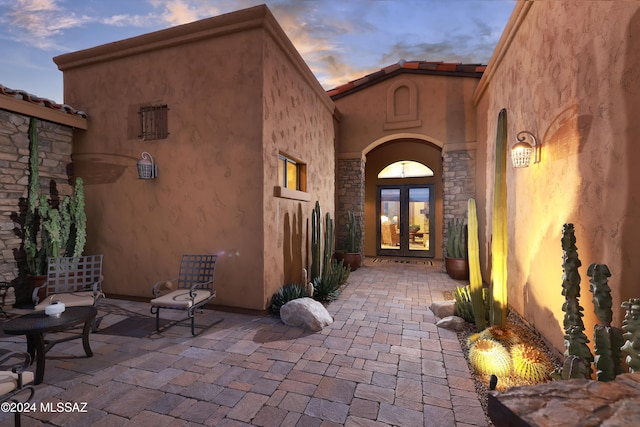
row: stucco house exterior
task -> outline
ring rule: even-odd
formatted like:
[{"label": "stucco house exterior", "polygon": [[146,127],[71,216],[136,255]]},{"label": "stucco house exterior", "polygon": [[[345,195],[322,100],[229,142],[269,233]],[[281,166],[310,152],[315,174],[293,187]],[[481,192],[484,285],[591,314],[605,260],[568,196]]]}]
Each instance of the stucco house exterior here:
[{"label": "stucco house exterior", "polygon": [[[532,132],[539,143],[538,161],[527,168],[506,167],[508,235],[508,303],[558,349],[563,348],[560,233],[564,223],[575,223],[582,268],[582,299],[588,336],[596,320],[591,310],[587,266],[596,262],[610,265],[615,325],[622,324],[621,301],[640,296],[640,264],[633,262],[640,245],[640,206],[634,184],[640,183],[636,162],[640,153],[634,146],[640,109],[640,4],[633,2],[588,2],[571,0],[552,2],[518,1],[488,66],[404,60],[325,92],[266,7],[259,6],[54,58],[64,75],[64,102],[88,113],[85,126],[76,126],[72,136],[74,173],[84,178],[89,222],[87,253],[104,253],[105,292],[132,298],[149,298],[152,281],[174,275],[182,252],[214,252],[223,255],[216,274],[219,305],[264,311],[272,294],[284,284],[300,281],[302,269],[308,265],[309,216],[316,201],[337,220],[338,247],[342,244],[346,211],[353,211],[364,223],[363,252],[367,257],[400,256],[442,259],[448,219],[465,217],[467,199],[474,196],[478,205],[481,264],[485,283],[491,282],[493,197],[497,116],[505,108],[509,149],[520,131]],[[158,166],[157,179],[139,179],[135,167],[143,152],[150,153]]]}]

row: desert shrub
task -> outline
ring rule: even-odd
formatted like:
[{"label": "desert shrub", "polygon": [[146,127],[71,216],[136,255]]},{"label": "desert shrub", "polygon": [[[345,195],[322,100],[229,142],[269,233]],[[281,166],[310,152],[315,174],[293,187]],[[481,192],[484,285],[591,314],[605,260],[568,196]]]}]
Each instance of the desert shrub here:
[{"label": "desert shrub", "polygon": [[299,284],[288,284],[283,287],[277,292],[272,295],[271,301],[270,310],[272,314],[279,315],[280,309],[283,305],[292,300],[305,297],[309,297],[310,295],[305,285]]}]

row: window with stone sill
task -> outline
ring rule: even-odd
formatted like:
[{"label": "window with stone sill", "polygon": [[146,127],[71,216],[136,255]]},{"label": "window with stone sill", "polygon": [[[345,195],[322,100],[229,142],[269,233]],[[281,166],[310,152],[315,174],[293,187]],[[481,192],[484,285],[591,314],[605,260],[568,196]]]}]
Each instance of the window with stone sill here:
[{"label": "window with stone sill", "polygon": [[278,157],[278,184],[275,188],[275,195],[279,197],[306,201],[310,200],[310,196],[306,191],[306,164],[287,155],[280,153]]}]

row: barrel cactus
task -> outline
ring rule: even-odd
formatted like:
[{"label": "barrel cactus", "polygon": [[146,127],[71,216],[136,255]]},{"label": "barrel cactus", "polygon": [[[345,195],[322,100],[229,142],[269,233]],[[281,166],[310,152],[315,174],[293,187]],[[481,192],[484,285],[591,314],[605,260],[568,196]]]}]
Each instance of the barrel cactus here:
[{"label": "barrel cactus", "polygon": [[523,343],[519,343],[512,346],[510,351],[513,365],[513,373],[518,377],[532,383],[541,383],[547,381],[552,370],[552,365],[548,358],[543,352],[528,344]]},{"label": "barrel cactus", "polygon": [[480,334],[480,338],[491,339],[497,341],[503,345],[508,348],[521,342],[520,338],[517,334],[507,327],[502,327],[498,325],[494,325],[483,330]]},{"label": "barrel cactus", "polygon": [[489,339],[479,339],[469,348],[469,361],[478,374],[483,375],[495,375],[499,377],[508,376],[511,371],[511,358],[508,350],[503,345],[496,341]]}]

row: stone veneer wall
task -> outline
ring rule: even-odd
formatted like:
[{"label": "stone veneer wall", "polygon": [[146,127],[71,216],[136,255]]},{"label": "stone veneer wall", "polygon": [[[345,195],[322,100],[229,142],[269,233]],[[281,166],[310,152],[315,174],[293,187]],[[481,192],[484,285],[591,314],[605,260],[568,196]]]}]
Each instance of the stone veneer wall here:
[{"label": "stone veneer wall", "polygon": [[[18,267],[21,239],[19,235],[20,225],[15,221],[19,218],[21,206],[27,197],[29,160],[29,141],[28,136],[30,117],[0,109],[0,251],[2,258],[0,265],[0,281],[12,281],[19,276]],[[72,143],[72,128],[54,123],[38,120],[39,149],[40,163],[39,170],[41,194],[50,194],[51,180],[55,182],[55,188],[60,195],[71,194],[72,189],[68,181],[67,168],[71,161]]]},{"label": "stone veneer wall", "polygon": [[475,197],[475,178],[476,160],[475,151],[463,150],[461,151],[445,151],[443,154],[443,187],[444,191],[443,198],[444,234],[446,243],[446,236],[448,236],[448,224],[449,220],[456,218],[466,219],[468,199]]},{"label": "stone veneer wall", "polygon": [[[347,230],[347,212],[352,211],[356,217],[360,219],[362,226],[364,218],[365,184],[365,163],[362,159],[338,159],[337,164],[337,186],[336,231],[336,249],[346,248]],[[364,227],[362,227],[361,246],[362,248],[364,237]]]}]

